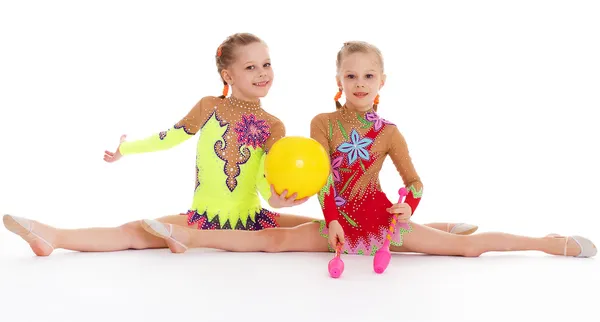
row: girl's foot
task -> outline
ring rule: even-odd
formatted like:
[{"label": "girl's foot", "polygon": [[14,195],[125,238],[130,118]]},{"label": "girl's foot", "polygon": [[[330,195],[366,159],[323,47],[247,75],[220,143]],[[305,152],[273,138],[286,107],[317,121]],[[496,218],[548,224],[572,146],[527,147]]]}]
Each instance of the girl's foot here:
[{"label": "girl's foot", "polygon": [[53,252],[54,248],[53,242],[56,234],[53,228],[28,219],[10,215],[4,215],[3,220],[4,226],[10,231],[18,235],[26,241],[37,256],[48,256]]},{"label": "girl's foot", "polygon": [[453,234],[462,235],[469,235],[474,233],[478,228],[478,226],[473,225],[465,223],[460,223],[454,224],[448,223],[447,225],[447,229],[446,231]]},{"label": "girl's foot", "polygon": [[189,235],[185,231],[185,230],[171,224],[164,224],[156,220],[144,219],[141,223],[142,228],[149,233],[157,237],[162,238],[165,240],[168,246],[173,253],[181,253],[185,252],[189,248],[185,245],[189,240]]},{"label": "girl's foot", "polygon": [[550,234],[545,237],[551,239],[557,243],[553,249],[552,254],[557,255],[569,256],[576,257],[592,257],[596,255],[597,251],[596,247],[589,239],[579,236],[569,236],[565,237],[557,234]]}]

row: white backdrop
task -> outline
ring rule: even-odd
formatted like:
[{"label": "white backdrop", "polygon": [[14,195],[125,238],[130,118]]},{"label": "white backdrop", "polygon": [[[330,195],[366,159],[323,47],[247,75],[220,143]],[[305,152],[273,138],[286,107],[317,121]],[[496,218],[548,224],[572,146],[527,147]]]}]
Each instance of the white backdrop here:
[{"label": "white backdrop", "polygon": [[[252,32],[263,38],[271,48],[275,81],[264,107],[285,121],[289,135],[309,135],[309,121],[315,114],[333,110],[335,55],[343,41],[358,39],[376,43],[384,53],[388,81],[381,94],[380,114],[396,123],[406,137],[416,167],[425,185],[424,197],[414,219],[418,221],[464,221],[479,224],[483,230],[500,230],[537,235],[553,231],[597,236],[599,179],[598,124],[600,58],[598,7],[589,2],[507,1],[495,4],[472,1],[424,3],[371,4],[347,2],[317,6],[306,2],[291,4],[258,2],[201,4],[197,2],[99,2],[95,4],[64,1],[49,3],[22,1],[2,5],[1,113],[0,211],[31,217],[51,224],[66,227],[114,225],[144,217],[156,217],[187,210],[191,200],[194,183],[195,138],[167,152],[128,157],[113,165],[102,162],[103,149],[114,150],[122,133],[134,140],[167,128],[179,120],[204,95],[220,95],[221,87],[213,58],[217,46],[230,32]],[[382,174],[382,183],[391,199],[401,182],[389,159]],[[319,218],[321,214],[315,198],[292,212]]]},{"label": "white backdrop", "polygon": [[[314,2],[218,1],[97,1],[5,1],[0,6],[0,212],[29,217],[60,227],[112,226],[142,218],[152,218],[185,211],[190,204],[194,185],[194,156],[197,137],[167,152],[128,157],[112,165],[102,161],[103,150],[116,148],[121,133],[134,140],[171,127],[204,95],[219,95],[222,89],[214,61],[214,52],[222,40],[233,32],[253,32],[270,45],[276,80],[263,106],[285,122],[289,135],[309,135],[309,122],[315,114],[334,110],[336,52],[348,40],[366,40],[380,47],[384,54],[388,81],[381,93],[380,114],[398,125],[408,142],[413,160],[426,189],[414,219],[418,222],[452,221],[479,224],[481,232],[492,230],[539,236],[549,233],[578,234],[600,240],[597,200],[600,175],[598,108],[600,104],[600,6],[595,1],[421,1],[417,2],[367,1]],[[0,232],[0,254],[29,253],[25,244],[5,230]],[[381,176],[384,189],[393,199],[401,181],[389,159]],[[315,197],[306,204],[289,211],[318,218],[322,215]]]}]

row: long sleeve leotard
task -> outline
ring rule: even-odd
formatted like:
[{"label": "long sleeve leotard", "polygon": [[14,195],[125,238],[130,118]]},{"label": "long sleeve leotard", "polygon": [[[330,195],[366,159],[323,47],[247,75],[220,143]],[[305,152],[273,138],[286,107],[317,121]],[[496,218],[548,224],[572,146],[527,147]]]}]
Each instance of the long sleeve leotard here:
[{"label": "long sleeve leotard", "polygon": [[[385,210],[393,204],[381,190],[379,175],[385,159],[389,155],[409,192],[405,200],[414,213],[418,206],[422,193],[423,185],[414,167],[404,138],[396,126],[387,120],[380,118],[374,110],[363,112],[355,112],[343,107],[334,112],[319,114],[311,121],[311,137],[321,143],[330,155],[332,169],[328,182],[318,194],[325,220],[321,222],[321,234],[327,238],[329,223],[333,220],[338,220],[344,230],[346,242],[343,251],[349,253],[372,255],[383,245],[392,216]],[[412,230],[409,224],[399,224],[392,237],[392,245],[402,245],[402,235]]]},{"label": "long sleeve leotard", "polygon": [[279,119],[263,110],[259,102],[249,102],[240,100],[232,96],[224,99],[209,96],[201,99],[189,112],[185,117],[168,129],[137,141],[125,142],[119,148],[122,155],[151,152],[169,149],[200,133],[197,144],[195,190],[191,206],[184,214],[188,217],[188,225],[196,225],[198,229],[228,229],[257,230],[277,226],[275,218],[278,214],[262,208],[260,203],[259,192],[266,201],[270,196],[270,186],[264,176],[264,157],[272,144],[285,135],[285,127]]}]

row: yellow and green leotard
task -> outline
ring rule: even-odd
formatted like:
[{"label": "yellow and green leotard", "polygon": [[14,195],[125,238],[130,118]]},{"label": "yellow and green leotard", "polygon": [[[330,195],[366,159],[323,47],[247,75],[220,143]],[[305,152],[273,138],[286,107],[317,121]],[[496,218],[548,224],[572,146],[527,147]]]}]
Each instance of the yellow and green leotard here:
[{"label": "yellow and green leotard", "polygon": [[261,207],[259,192],[266,201],[271,195],[270,186],[264,175],[264,159],[269,148],[279,139],[285,136],[285,127],[279,119],[263,110],[259,102],[242,101],[234,97],[220,98],[209,96],[201,99],[186,116],[169,129],[140,140],[122,143],[119,150],[122,155],[152,152],[169,149],[189,139],[200,132],[197,145],[196,164],[196,185],[191,207],[185,214],[188,218],[188,225],[195,225],[199,229],[224,229],[257,230],[278,226],[275,218],[279,215]]}]

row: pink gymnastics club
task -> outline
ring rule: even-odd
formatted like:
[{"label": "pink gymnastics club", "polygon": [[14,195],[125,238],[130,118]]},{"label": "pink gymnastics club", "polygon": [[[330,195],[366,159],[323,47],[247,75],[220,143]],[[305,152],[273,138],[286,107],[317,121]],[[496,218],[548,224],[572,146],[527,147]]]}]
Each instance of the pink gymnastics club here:
[{"label": "pink gymnastics club", "polygon": [[338,242],[336,249],[336,253],[333,259],[331,259],[328,265],[328,267],[329,273],[332,278],[339,278],[343,272],[344,270],[344,263],[341,259],[341,249],[342,245]]},{"label": "pink gymnastics club", "polygon": [[[395,227],[397,220],[398,215],[394,213],[384,244],[376,253],[374,257],[373,264],[374,271],[378,274],[380,274],[384,272],[388,266],[391,259],[391,253],[389,249],[391,240]],[[402,203],[404,198],[408,193],[406,188],[402,187],[398,192],[400,196],[398,203]]]}]

